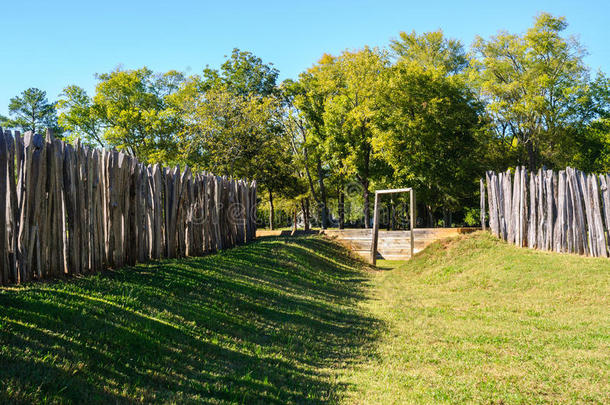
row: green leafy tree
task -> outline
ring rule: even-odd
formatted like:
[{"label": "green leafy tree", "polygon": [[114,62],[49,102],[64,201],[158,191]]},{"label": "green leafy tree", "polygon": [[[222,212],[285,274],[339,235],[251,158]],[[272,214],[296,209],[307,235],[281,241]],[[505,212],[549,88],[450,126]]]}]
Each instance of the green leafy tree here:
[{"label": "green leafy tree", "polygon": [[542,164],[560,165],[566,160],[566,151],[570,151],[569,145],[573,134],[570,130],[581,118],[579,105],[583,102],[582,94],[588,80],[588,72],[583,62],[584,50],[575,38],[561,36],[567,25],[565,18],[543,13],[536,18],[534,26],[521,36],[502,32],[488,40],[478,37],[473,47],[480,60],[473,60],[474,74],[479,85],[483,99],[488,103],[487,110],[495,125],[496,136],[519,150],[520,161],[516,163],[526,162],[531,170]]},{"label": "green leafy tree", "polygon": [[272,97],[261,100],[256,97],[239,97],[228,91],[211,90],[202,95],[196,93],[195,98],[183,99],[182,111],[189,114],[187,119],[189,123],[180,134],[182,160],[196,167],[211,170],[218,174],[223,175],[253,178],[258,168],[255,161],[259,153],[276,135],[277,128],[273,127],[277,105]]},{"label": "green leafy tree", "polygon": [[56,136],[61,136],[63,129],[58,125],[56,111],[54,104],[48,101],[45,91],[35,88],[29,88],[17,96],[10,99],[9,106],[9,118],[4,117],[2,121],[2,125],[9,127],[19,128],[23,131],[42,132],[48,129],[52,131]]},{"label": "green leafy tree", "polygon": [[600,71],[596,78],[585,89],[583,98],[585,102],[581,103],[581,111],[582,121],[572,129],[574,136],[573,152],[567,164],[587,172],[610,172],[610,79]]},{"label": "green leafy tree", "polygon": [[242,96],[249,96],[253,95],[262,96],[270,96],[276,94],[277,88],[276,88],[279,71],[269,63],[265,63],[258,57],[250,52],[234,48],[230,56],[221,66],[219,70],[208,68],[204,69],[202,83],[205,90],[212,88],[223,88],[230,92]]},{"label": "green leafy tree", "polygon": [[108,144],[133,155],[144,161],[153,162],[173,162],[177,156],[176,134],[182,126],[182,117],[169,105],[168,98],[179,89],[180,83],[184,80],[182,74],[173,71],[160,75],[155,75],[148,67],[135,70],[116,70],[112,72],[98,75],[99,81],[93,101],[95,115],[99,117],[104,127],[104,139]]},{"label": "green leafy tree", "polygon": [[482,108],[462,78],[455,76],[448,77],[444,69],[427,68],[416,62],[404,60],[393,66],[380,94],[380,111],[373,140],[374,151],[394,168],[394,180],[416,188],[419,200],[425,204],[429,226],[435,226],[434,213],[441,208],[446,212],[458,210],[477,191],[473,182],[482,171],[482,161],[476,157],[481,156],[484,134],[479,117]]},{"label": "green leafy tree", "polygon": [[384,53],[376,49],[365,48],[358,51],[345,51],[324,71],[320,78],[321,84],[328,93],[325,101],[323,118],[326,137],[324,141],[325,154],[329,162],[334,162],[340,174],[346,177],[355,177],[362,187],[363,210],[365,227],[369,227],[371,222],[370,213],[370,190],[371,180],[385,169],[384,162],[373,155],[372,143],[375,120],[378,110],[378,95],[384,84],[385,73],[388,67],[388,59]]},{"label": "green leafy tree", "polygon": [[285,129],[290,134],[296,159],[301,165],[309,187],[310,193],[318,208],[319,217],[322,228],[327,228],[329,224],[328,202],[326,180],[330,171],[326,161],[326,154],[324,145],[326,137],[324,122],[324,113],[325,103],[330,94],[329,89],[322,86],[322,79],[325,70],[330,68],[335,59],[329,55],[324,55],[316,65],[301,74],[297,82],[287,81],[283,83],[283,94],[285,102],[286,111],[284,115]]},{"label": "green leafy tree", "polygon": [[169,97],[170,104],[182,118],[183,125],[179,135],[179,147],[181,161],[219,174],[256,179],[262,191],[266,192],[270,206],[270,217],[274,216],[274,197],[294,198],[302,194],[292,160],[289,141],[282,125],[282,101],[276,85],[278,71],[251,53],[236,49],[218,70],[206,68],[201,76],[192,76],[185,81],[178,92]]},{"label": "green leafy tree", "polygon": [[392,40],[390,46],[396,56],[401,60],[412,61],[416,62],[421,66],[427,69],[435,69],[450,74],[454,74],[461,73],[468,65],[468,59],[462,44],[459,40],[446,38],[441,30],[432,32],[428,32],[418,36],[414,31],[409,34],[405,32],[401,32],[398,39]]},{"label": "green leafy tree", "polygon": [[100,109],[87,94],[83,88],[73,85],[64,88],[57,105],[59,112],[58,121],[60,125],[70,132],[67,138],[70,140],[77,138],[81,139],[83,143],[92,146],[104,147],[106,144],[103,137],[104,123]]}]

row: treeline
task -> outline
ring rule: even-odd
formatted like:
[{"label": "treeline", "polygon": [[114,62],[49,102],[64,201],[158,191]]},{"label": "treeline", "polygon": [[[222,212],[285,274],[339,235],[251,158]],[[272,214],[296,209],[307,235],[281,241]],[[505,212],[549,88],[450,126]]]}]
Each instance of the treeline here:
[{"label": "treeline", "polygon": [[[278,81],[279,71],[253,54],[236,49],[217,70],[206,66],[201,74],[189,75],[176,71],[156,73],[146,68],[101,74],[93,96],[77,86],[68,86],[53,104],[40,89],[29,89],[10,101],[10,118],[2,118],[2,125],[36,132],[46,127],[69,140],[79,137],[83,143],[122,150],[147,163],[179,164],[235,177],[257,179],[270,224],[284,225],[299,217],[305,227],[371,223],[371,196],[376,188],[413,186],[417,192],[420,225],[478,224],[478,180],[488,170],[501,170],[522,165],[530,169],[574,167],[587,172],[610,172],[610,80],[601,72],[592,73],[583,61],[586,51],[576,38],[565,35],[566,19],[543,13],[536,17],[533,26],[522,34],[502,32],[489,38],[476,38],[469,50],[459,41],[445,37],[441,31],[420,34],[403,32],[386,47],[347,50],[338,55],[326,55],[294,80]],[[288,214],[278,224],[273,215],[277,208]]]}]

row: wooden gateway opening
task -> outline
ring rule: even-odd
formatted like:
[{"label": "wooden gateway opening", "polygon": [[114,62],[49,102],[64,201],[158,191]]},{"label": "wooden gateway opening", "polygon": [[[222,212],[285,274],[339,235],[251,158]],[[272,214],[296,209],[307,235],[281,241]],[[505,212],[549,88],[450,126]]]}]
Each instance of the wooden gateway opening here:
[{"label": "wooden gateway opening", "polygon": [[375,194],[374,215],[373,226],[370,259],[371,264],[376,265],[378,243],[379,225],[379,214],[380,198],[382,194],[410,193],[409,209],[410,215],[410,256],[412,259],[414,252],[414,241],[415,207],[415,196],[413,188],[402,188],[400,189],[376,190]]}]

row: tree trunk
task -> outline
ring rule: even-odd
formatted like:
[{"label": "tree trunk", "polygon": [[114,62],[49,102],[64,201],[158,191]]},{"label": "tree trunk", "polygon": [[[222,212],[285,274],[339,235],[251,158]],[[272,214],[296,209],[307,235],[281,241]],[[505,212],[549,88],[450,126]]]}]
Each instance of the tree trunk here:
[{"label": "tree trunk", "polygon": [[530,172],[534,172],[536,169],[536,154],[534,146],[531,140],[530,140],[526,143],[526,147],[528,155],[528,167]]},{"label": "tree trunk", "polygon": [[293,235],[296,233],[297,229],[297,207],[295,206],[293,210],[293,223],[292,230],[291,234]]},{"label": "tree trunk", "polygon": [[369,183],[368,178],[364,178],[361,182],[361,184],[363,188],[363,206],[364,216],[365,228],[370,228],[370,208],[369,195],[370,197],[369,188]]},{"label": "tree trunk", "polygon": [[390,201],[390,205],[388,223],[388,230],[394,230],[396,229],[396,225],[395,216],[396,215],[394,199],[392,198]]},{"label": "tree trunk", "polygon": [[[360,176],[361,184],[363,188],[363,208],[364,212],[365,228],[369,228],[371,223],[370,218],[369,186],[369,171],[371,150],[371,146],[369,143],[365,143],[363,147],[364,158],[363,167]],[[364,124],[361,128],[361,133],[364,140],[365,138],[365,128]]]},{"label": "tree trunk", "polygon": [[338,197],[338,205],[339,225],[338,223],[339,229],[344,229],[344,188],[340,186]]},{"label": "tree trunk", "polygon": [[269,190],[269,229],[272,230],[275,228],[273,226],[274,222],[274,212],[273,197],[272,192],[273,191]]},{"label": "tree trunk", "polygon": [[306,232],[310,230],[309,211],[309,198],[306,198],[301,201],[301,205],[303,214],[304,225],[304,229]]},{"label": "tree trunk", "polygon": [[434,217],[433,212],[430,206],[428,205],[426,205],[426,209],[428,216],[428,227],[433,228],[435,227],[434,221]]},{"label": "tree trunk", "polygon": [[326,229],[328,226],[328,217],[327,198],[326,191],[323,179],[323,174],[321,161],[322,160],[318,159],[317,164],[318,179],[320,190],[320,201],[319,206],[321,217],[321,225],[322,229]]}]

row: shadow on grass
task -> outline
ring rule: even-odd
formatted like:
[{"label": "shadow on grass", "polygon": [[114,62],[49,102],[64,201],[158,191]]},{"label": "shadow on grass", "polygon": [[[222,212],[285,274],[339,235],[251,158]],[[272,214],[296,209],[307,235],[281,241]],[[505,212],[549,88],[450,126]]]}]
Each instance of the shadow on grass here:
[{"label": "shadow on grass", "polygon": [[356,360],[375,338],[380,323],[357,310],[357,303],[365,298],[366,271],[341,248],[319,237],[271,238],[206,257],[177,260],[138,266],[75,280],[0,290],[0,401],[15,402],[117,403],[146,402],[328,403],[337,401],[346,387],[336,382],[331,369]]}]

